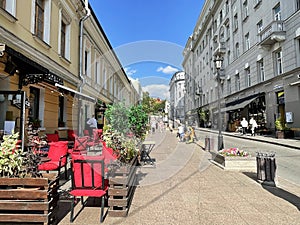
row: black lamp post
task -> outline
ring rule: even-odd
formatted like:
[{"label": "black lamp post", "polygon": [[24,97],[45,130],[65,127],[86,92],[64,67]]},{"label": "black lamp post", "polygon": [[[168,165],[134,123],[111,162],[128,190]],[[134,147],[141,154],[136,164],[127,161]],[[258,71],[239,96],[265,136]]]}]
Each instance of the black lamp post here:
[{"label": "black lamp post", "polygon": [[221,84],[222,80],[221,78],[220,69],[222,68],[223,58],[224,57],[217,56],[214,61],[215,63],[215,67],[217,71],[217,80],[218,88],[217,86],[218,92],[218,150],[224,149],[222,148],[224,147],[223,140],[222,132],[221,119],[221,99],[220,95],[221,89]]}]

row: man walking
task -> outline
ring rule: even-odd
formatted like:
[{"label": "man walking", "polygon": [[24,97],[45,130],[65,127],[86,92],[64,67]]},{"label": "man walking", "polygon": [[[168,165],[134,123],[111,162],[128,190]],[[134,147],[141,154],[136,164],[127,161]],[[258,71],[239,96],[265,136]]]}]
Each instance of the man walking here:
[{"label": "man walking", "polygon": [[93,135],[93,129],[97,129],[97,120],[96,120],[94,115],[92,115],[92,116],[87,122],[87,123],[89,126],[89,132],[90,136]]},{"label": "man walking", "polygon": [[249,123],[251,126],[251,136],[255,136],[255,130],[257,127],[258,126],[257,123],[253,117],[252,117],[249,122]]},{"label": "man walking", "polygon": [[246,131],[248,127],[248,122],[244,117],[241,122],[242,130],[244,136],[246,133]]}]

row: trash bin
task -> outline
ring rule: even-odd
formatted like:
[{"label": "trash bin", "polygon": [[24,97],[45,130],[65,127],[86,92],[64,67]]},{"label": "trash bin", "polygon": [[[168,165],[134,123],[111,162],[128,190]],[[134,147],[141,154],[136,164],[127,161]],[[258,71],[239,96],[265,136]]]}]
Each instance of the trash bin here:
[{"label": "trash bin", "polygon": [[208,137],[205,137],[205,149],[206,151],[210,151],[212,147],[212,139]]},{"label": "trash bin", "polygon": [[267,153],[257,152],[256,158],[257,164],[257,177],[258,181],[263,183],[275,186],[275,180],[276,166],[275,153]]}]

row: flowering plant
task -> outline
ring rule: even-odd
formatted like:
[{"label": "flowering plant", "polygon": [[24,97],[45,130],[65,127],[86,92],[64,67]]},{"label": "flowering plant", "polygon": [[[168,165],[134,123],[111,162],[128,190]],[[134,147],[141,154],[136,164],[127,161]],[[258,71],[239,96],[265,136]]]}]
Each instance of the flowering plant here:
[{"label": "flowering plant", "polygon": [[241,150],[237,148],[231,148],[227,149],[224,149],[219,151],[219,155],[220,154],[224,156],[232,156],[247,157],[251,155],[247,152],[243,150]]}]

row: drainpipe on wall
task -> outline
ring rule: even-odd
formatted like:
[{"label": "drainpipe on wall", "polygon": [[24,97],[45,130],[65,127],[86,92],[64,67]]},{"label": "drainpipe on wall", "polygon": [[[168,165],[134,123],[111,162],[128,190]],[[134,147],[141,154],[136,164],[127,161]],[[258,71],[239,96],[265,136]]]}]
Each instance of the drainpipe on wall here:
[{"label": "drainpipe on wall", "polygon": [[[79,88],[79,92],[82,93],[82,88],[85,84],[85,79],[83,75],[83,29],[84,21],[89,18],[89,17],[91,14],[88,4],[88,0],[85,0],[85,5],[86,15],[81,18],[80,20],[79,27],[80,25],[79,44],[79,77],[80,81]],[[82,131],[83,131],[85,123],[85,121],[84,120],[82,124],[82,120],[81,113],[82,113],[81,106],[81,101],[79,101],[78,114],[77,120],[78,122],[78,131],[80,135]]]},{"label": "drainpipe on wall", "polygon": [[79,90],[80,94],[82,92],[82,88],[85,84],[85,78],[83,76],[83,28],[84,22],[91,14],[90,10],[88,6],[88,0],[85,0],[85,9],[87,12],[87,14],[80,19],[80,41],[79,46],[80,44],[79,55],[79,77],[80,81]]}]

